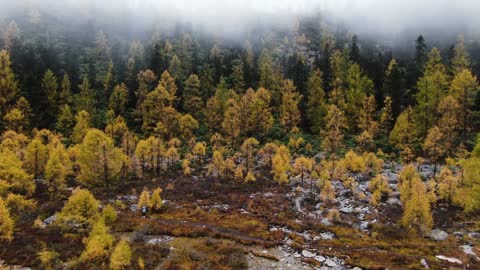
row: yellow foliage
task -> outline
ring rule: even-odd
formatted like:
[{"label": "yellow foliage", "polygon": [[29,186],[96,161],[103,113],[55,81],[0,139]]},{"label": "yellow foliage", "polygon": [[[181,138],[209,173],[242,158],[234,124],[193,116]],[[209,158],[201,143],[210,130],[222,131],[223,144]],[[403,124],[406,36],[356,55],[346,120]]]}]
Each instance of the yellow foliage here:
[{"label": "yellow foliage", "polygon": [[132,251],[129,245],[125,240],[121,240],[116,246],[113,251],[110,257],[110,269],[114,270],[118,270],[125,269],[131,264]]},{"label": "yellow foliage", "polygon": [[255,182],[256,180],[256,179],[253,173],[249,170],[245,178],[245,182],[247,183],[250,182]]},{"label": "yellow foliage", "polygon": [[150,202],[151,207],[155,210],[157,210],[157,211],[161,209],[163,205],[163,201],[161,197],[161,193],[164,191],[160,188],[156,188],[153,192]]},{"label": "yellow foliage", "polygon": [[366,170],[366,165],[364,159],[353,151],[351,150],[345,154],[345,157],[342,161],[346,169],[350,171],[351,172],[356,173],[365,172]]},{"label": "yellow foliage", "polygon": [[182,162],[183,173],[186,177],[187,176],[191,174],[190,161],[189,159],[184,159]]},{"label": "yellow foliage", "polygon": [[368,189],[372,194],[371,196],[370,203],[375,206],[379,203],[382,197],[391,193],[392,191],[389,187],[388,182],[386,177],[380,174],[379,174],[370,181]]},{"label": "yellow foliage", "polygon": [[290,155],[288,149],[283,145],[278,148],[278,149],[276,153],[273,158],[272,167],[272,172],[274,180],[281,184],[284,184],[288,182],[288,177],[287,173],[290,169]]},{"label": "yellow foliage", "polygon": [[58,214],[58,218],[57,222],[62,225],[67,226],[73,224],[78,224],[84,227],[91,225],[95,220],[99,213],[99,203],[88,190],[76,188],[73,192],[60,213]]},{"label": "yellow foliage", "polygon": [[331,203],[335,198],[336,197],[335,190],[331,182],[332,181],[327,180],[325,181],[320,194],[320,199],[325,203]]},{"label": "yellow foliage", "polygon": [[150,196],[150,193],[147,188],[144,188],[142,192],[139,197],[137,205],[137,209],[141,209],[143,206],[150,207],[148,208],[152,207]]},{"label": "yellow foliage", "polygon": [[367,168],[367,170],[370,175],[374,175],[380,172],[382,169],[384,165],[384,163],[383,159],[379,158],[375,155],[376,154],[371,152],[369,153],[364,153],[362,156],[364,161]]},{"label": "yellow foliage", "polygon": [[103,208],[102,212],[102,216],[106,224],[109,225],[113,224],[116,220],[117,218],[117,214],[115,208],[110,204],[109,204]]},{"label": "yellow foliage", "polygon": [[81,253],[80,259],[86,261],[93,260],[99,258],[108,256],[113,244],[113,236],[109,234],[109,229],[104,223],[103,219],[99,219],[94,225],[87,238],[86,237],[83,241],[85,245],[85,250]]},{"label": "yellow foliage", "polygon": [[14,222],[10,216],[9,210],[7,208],[2,198],[0,196],[0,240],[5,240],[9,241],[13,239]]}]

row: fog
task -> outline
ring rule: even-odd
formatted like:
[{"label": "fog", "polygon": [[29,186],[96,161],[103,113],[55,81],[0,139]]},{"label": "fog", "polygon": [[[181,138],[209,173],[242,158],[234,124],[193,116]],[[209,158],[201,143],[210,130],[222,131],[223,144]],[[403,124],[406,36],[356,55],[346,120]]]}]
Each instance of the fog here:
[{"label": "fog", "polygon": [[173,22],[190,22],[193,28],[202,28],[217,33],[228,35],[237,35],[253,25],[264,24],[279,27],[291,27],[298,18],[315,14],[319,14],[333,22],[346,25],[355,32],[366,34],[395,34],[411,31],[433,30],[443,32],[455,31],[480,33],[480,1],[472,0],[317,0],[61,0],[0,0],[0,16],[7,17],[18,12],[36,10],[40,15],[59,16],[73,20],[91,20],[117,22],[126,22],[140,26],[156,24],[167,24]]}]

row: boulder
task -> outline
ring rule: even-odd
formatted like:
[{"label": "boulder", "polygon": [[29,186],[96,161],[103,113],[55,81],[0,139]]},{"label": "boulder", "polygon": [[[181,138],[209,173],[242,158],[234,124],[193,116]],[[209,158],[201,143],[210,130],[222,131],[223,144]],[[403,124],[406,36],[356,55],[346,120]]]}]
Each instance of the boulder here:
[{"label": "boulder", "polygon": [[430,232],[430,238],[436,241],[441,241],[445,240],[448,236],[448,233],[439,229],[435,229]]}]

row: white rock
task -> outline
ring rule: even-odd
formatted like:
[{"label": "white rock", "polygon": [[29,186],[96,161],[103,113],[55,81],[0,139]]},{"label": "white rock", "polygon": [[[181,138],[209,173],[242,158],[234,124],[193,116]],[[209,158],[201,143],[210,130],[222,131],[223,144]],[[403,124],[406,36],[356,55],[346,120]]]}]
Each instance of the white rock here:
[{"label": "white rock", "polygon": [[421,262],[421,265],[425,267],[425,269],[429,270],[430,268],[428,264],[425,259],[422,258],[420,262]]},{"label": "white rock", "polygon": [[430,238],[436,241],[441,241],[445,240],[448,236],[448,233],[439,229],[435,229],[430,232]]},{"label": "white rock", "polygon": [[402,202],[397,198],[389,198],[386,202],[387,204],[392,205],[402,206]]},{"label": "white rock", "polygon": [[436,255],[435,257],[438,259],[450,262],[450,263],[463,264],[462,261],[456,258],[443,256],[444,255]]},{"label": "white rock", "polygon": [[333,233],[329,232],[324,232],[326,233],[321,233],[320,235],[321,239],[326,240],[331,240],[336,236]]},{"label": "white rock", "polygon": [[53,215],[49,217],[43,221],[44,224],[49,225],[56,221],[57,220],[57,216],[55,215]]},{"label": "white rock", "polygon": [[330,259],[326,259],[325,264],[329,267],[336,267],[337,265],[334,261]]},{"label": "white rock", "polygon": [[349,207],[343,207],[338,210],[343,213],[348,214],[352,212],[353,212],[353,207],[351,206],[347,206]]},{"label": "white rock", "polygon": [[323,262],[327,259],[326,258],[320,255],[318,255],[313,258],[319,262]]},{"label": "white rock", "polygon": [[359,267],[355,267],[351,270],[363,270]]},{"label": "white rock", "polygon": [[307,258],[311,258],[315,256],[315,254],[307,250],[302,250],[302,256],[306,257]]},{"label": "white rock", "polygon": [[462,245],[461,248],[463,249],[464,253],[473,257],[477,260],[480,260],[480,259],[477,255],[473,250],[473,247],[468,245]]}]

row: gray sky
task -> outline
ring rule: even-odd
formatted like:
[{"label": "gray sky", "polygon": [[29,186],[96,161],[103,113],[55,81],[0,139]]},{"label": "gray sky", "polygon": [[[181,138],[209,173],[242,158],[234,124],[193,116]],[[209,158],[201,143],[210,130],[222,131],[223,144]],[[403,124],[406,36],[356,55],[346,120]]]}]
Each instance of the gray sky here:
[{"label": "gray sky", "polygon": [[467,27],[477,32],[480,27],[480,0],[0,0],[0,6],[6,7],[3,11],[8,13],[8,6],[26,3],[31,6],[36,6],[44,12],[66,12],[70,14],[97,15],[105,12],[114,16],[120,14],[134,14],[138,20],[155,18],[160,21],[164,18],[171,18],[182,21],[189,21],[194,24],[206,26],[216,31],[233,32],[247,25],[260,19],[276,25],[281,24],[289,25],[298,15],[305,15],[319,10],[349,25],[356,32],[400,32],[406,29],[427,28],[447,29],[453,27]]}]

